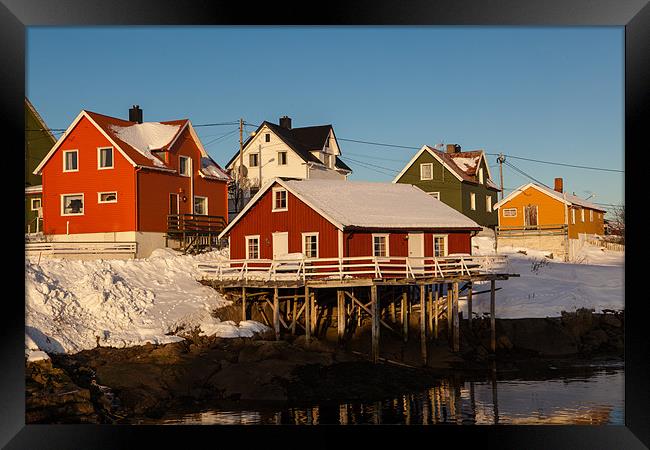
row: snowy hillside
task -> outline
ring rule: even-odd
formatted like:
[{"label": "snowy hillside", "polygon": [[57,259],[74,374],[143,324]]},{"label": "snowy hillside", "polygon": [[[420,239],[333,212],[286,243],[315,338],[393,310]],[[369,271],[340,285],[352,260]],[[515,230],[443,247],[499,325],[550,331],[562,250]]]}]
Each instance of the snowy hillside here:
[{"label": "snowy hillside", "polygon": [[[561,311],[574,311],[579,308],[593,308],[597,312],[607,309],[619,310],[624,308],[624,253],[612,251],[586,245],[575,258],[578,263],[565,263],[545,258],[544,252],[531,249],[500,247],[498,253],[508,255],[507,273],[520,273],[520,277],[496,282],[497,287],[503,288],[496,293],[496,318],[554,317],[560,316]],[[473,255],[494,254],[494,239],[486,236],[472,237]],[[483,293],[473,297],[473,311],[478,313],[489,312],[489,293]],[[473,291],[481,291],[489,289],[489,283],[476,283]],[[466,312],[466,301],[461,298],[459,306]],[[526,254],[518,253],[523,250]]]},{"label": "snowy hillside", "polygon": [[204,332],[226,337],[247,336],[267,327],[256,322],[243,322],[239,328],[232,322],[221,322],[211,317],[210,312],[216,307],[229,304],[214,290],[195,281],[200,277],[193,264],[198,260],[223,257],[216,252],[193,256],[182,255],[170,249],[158,249],[147,259],[123,260],[102,260],[86,261],[57,259],[43,260],[38,265],[33,261],[25,262],[26,302],[26,336],[42,350],[49,352],[75,352],[96,347],[98,337],[100,346],[122,347],[147,343],[163,343],[177,341],[180,337],[165,335],[180,326],[189,327],[199,325]]}]

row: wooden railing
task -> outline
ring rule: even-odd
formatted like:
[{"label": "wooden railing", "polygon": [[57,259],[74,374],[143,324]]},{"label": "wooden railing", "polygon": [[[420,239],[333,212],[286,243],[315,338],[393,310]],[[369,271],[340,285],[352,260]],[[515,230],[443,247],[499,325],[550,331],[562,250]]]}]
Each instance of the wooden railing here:
[{"label": "wooden railing", "polygon": [[497,237],[502,236],[504,237],[531,234],[540,234],[547,235],[558,234],[560,235],[568,233],[568,226],[564,224],[549,224],[547,225],[521,226],[497,226],[496,231]]},{"label": "wooden railing", "polygon": [[458,255],[443,257],[366,257],[281,259],[277,260],[261,259],[218,260],[200,262],[195,265],[206,279],[227,280],[254,280],[258,281],[299,280],[303,281],[316,280],[342,280],[354,278],[391,279],[412,279],[429,277],[442,278],[457,276],[471,276],[494,273],[505,266],[507,259],[503,255],[487,256]]},{"label": "wooden railing", "polygon": [[168,234],[180,234],[184,233],[189,234],[218,234],[226,227],[226,221],[223,216],[216,216],[193,214],[177,214],[175,215],[168,215],[167,226]]},{"label": "wooden railing", "polygon": [[137,248],[137,242],[33,242],[25,244],[25,251],[27,256],[32,256],[41,254],[54,256],[59,255],[106,254],[131,254],[135,255]]}]

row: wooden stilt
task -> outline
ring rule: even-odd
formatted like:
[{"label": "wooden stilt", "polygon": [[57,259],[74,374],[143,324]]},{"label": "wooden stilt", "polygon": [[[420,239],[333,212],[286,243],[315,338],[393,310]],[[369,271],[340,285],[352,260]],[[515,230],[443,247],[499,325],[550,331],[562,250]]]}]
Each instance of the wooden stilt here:
[{"label": "wooden stilt", "polygon": [[274,288],[273,309],[273,323],[275,334],[275,339],[278,340],[280,339],[280,308],[278,296],[278,288]]},{"label": "wooden stilt", "polygon": [[309,287],[305,286],[304,289],[304,299],[305,303],[304,306],[305,310],[304,314],[305,320],[305,334],[306,342],[309,343],[311,338],[311,319],[310,296]]},{"label": "wooden stilt", "polygon": [[403,337],[405,344],[408,340],[408,302],[407,293],[405,290],[402,294],[400,312],[401,310],[401,319],[403,330]]},{"label": "wooden stilt", "polygon": [[240,320],[244,321],[247,320],[246,313],[246,287],[242,287],[242,319]]},{"label": "wooden stilt", "polygon": [[434,301],[434,337],[437,341],[438,338],[439,332],[439,293],[441,285],[437,285],[436,287]]},{"label": "wooden stilt", "polygon": [[490,280],[490,311],[491,333],[491,351],[494,353],[496,350],[496,332],[495,309],[495,280]]},{"label": "wooden stilt", "polygon": [[372,359],[373,363],[377,363],[379,356],[379,335],[380,331],[379,322],[380,319],[379,314],[380,312],[378,302],[377,290],[377,286],[373,284],[370,289],[371,293],[372,331]]},{"label": "wooden stilt", "polygon": [[317,323],[317,314],[318,312],[316,306],[315,296],[315,292],[312,292],[310,297],[311,307],[311,319],[310,323],[311,327],[311,332],[312,336],[317,337],[316,335]]},{"label": "wooden stilt", "polygon": [[421,352],[424,367],[427,365],[427,357],[426,334],[426,287],[423,283],[420,287],[420,330]]},{"label": "wooden stilt", "polygon": [[460,326],[459,321],[459,289],[458,282],[453,282],[453,303],[452,308],[453,324],[453,351],[457,353],[460,349],[459,330]]},{"label": "wooden stilt", "polygon": [[293,299],[291,301],[292,316],[291,327],[291,334],[295,336],[297,317],[297,312],[298,296],[294,295]]},{"label": "wooden stilt", "polygon": [[344,294],[342,290],[337,290],[337,316],[338,338],[338,343],[342,344],[344,338],[345,330],[346,313],[345,312],[345,299]]},{"label": "wooden stilt", "polygon": [[433,333],[433,320],[434,322],[433,315],[434,314],[433,307],[433,293],[434,285],[430,285],[427,296],[427,332],[430,339]]},{"label": "wooden stilt", "polygon": [[389,305],[389,309],[390,319],[393,324],[397,323],[396,322],[396,316],[395,299],[394,294],[395,290],[393,286],[392,290],[392,294],[391,299]]},{"label": "wooden stilt", "polygon": [[468,326],[471,331],[472,328],[472,306],[473,286],[471,282],[469,284],[467,297],[468,311]]},{"label": "wooden stilt", "polygon": [[452,330],[453,322],[452,324],[453,318],[452,311],[453,295],[452,284],[448,282],[447,287],[447,294],[446,298],[447,302],[447,332],[448,342],[452,342]]}]

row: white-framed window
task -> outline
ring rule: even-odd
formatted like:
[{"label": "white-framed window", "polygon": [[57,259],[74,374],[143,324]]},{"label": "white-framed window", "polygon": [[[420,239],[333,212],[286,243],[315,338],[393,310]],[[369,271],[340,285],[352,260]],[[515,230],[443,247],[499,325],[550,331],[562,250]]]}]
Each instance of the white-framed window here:
[{"label": "white-framed window", "polygon": [[432,180],[433,178],[433,164],[431,163],[424,163],[420,164],[420,179],[423,180]]},{"label": "white-framed window", "polygon": [[272,198],[273,204],[272,211],[274,212],[287,211],[288,209],[287,193],[286,189],[282,188],[273,188],[272,193]]},{"label": "white-framed window", "polygon": [[585,212],[584,208],[581,208],[581,222],[585,222]]},{"label": "white-framed window", "polygon": [[42,206],[42,200],[39,198],[35,198],[31,199],[31,210],[34,211],[38,211]]},{"label": "white-framed window", "polygon": [[373,250],[373,256],[378,257],[389,257],[389,234],[372,234]]},{"label": "white-framed window", "polygon": [[589,210],[589,214],[590,222],[593,222],[593,210]]},{"label": "white-framed window", "polygon": [[61,194],[61,215],[65,216],[84,215],[84,193],[77,193],[75,194]]},{"label": "white-framed window", "polygon": [[484,184],[484,176],[483,169],[484,168],[480,167],[478,173],[479,182],[480,184]]},{"label": "white-framed window", "polygon": [[191,160],[189,157],[185,156],[179,155],[179,174],[182,176],[190,177],[191,175]]},{"label": "white-framed window", "polygon": [[486,195],[486,212],[491,213],[492,211],[492,198],[490,195]]},{"label": "white-framed window", "polygon": [[575,224],[576,223],[575,210],[576,209],[571,209],[572,220],[572,224]]},{"label": "white-framed window", "polygon": [[471,194],[470,192],[470,209],[472,210],[476,210],[476,194],[472,192]]},{"label": "white-framed window", "polygon": [[252,236],[245,236],[245,249],[246,259],[260,259],[260,235],[254,235]]},{"label": "white-framed window", "polygon": [[448,235],[437,235],[433,234],[433,251],[434,257],[443,257],[448,255]]},{"label": "white-framed window", "polygon": [[117,203],[117,193],[116,191],[113,191],[109,192],[98,192],[98,203]]},{"label": "white-framed window", "polygon": [[517,215],[517,208],[506,208],[501,211],[503,211],[502,213],[503,217],[516,217]]},{"label": "white-framed window", "polygon": [[78,171],[78,150],[63,150],[63,172],[74,172]]},{"label": "white-framed window", "polygon": [[252,153],[250,154],[249,155],[249,167],[258,167],[259,163],[259,157],[258,153]]},{"label": "white-framed window", "polygon": [[428,192],[428,194],[437,199],[440,200],[440,192]]},{"label": "white-framed window", "polygon": [[282,152],[278,152],[278,165],[286,165],[287,163],[287,152],[285,151],[280,151]]},{"label": "white-framed window", "polygon": [[98,170],[109,169],[114,168],[113,151],[113,147],[101,147],[97,149],[98,154],[97,159],[98,157]]},{"label": "white-framed window", "polygon": [[302,253],[308,258],[318,258],[319,251],[318,247],[318,240],[319,232],[309,232],[307,233],[302,233]]},{"label": "white-framed window", "polygon": [[208,213],[208,199],[207,197],[199,196],[195,196],[194,199],[194,214],[201,215],[207,215]]}]

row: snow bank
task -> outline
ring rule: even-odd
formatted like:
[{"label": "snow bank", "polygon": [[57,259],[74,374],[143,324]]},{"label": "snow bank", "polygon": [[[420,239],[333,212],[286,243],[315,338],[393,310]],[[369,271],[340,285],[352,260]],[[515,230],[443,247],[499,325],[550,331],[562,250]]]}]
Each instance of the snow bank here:
[{"label": "snow bank", "polygon": [[37,264],[29,260],[25,262],[26,292],[26,333],[37,349],[57,353],[67,352],[71,353],[96,347],[96,345],[121,347],[143,344],[148,342],[157,344],[179,341],[183,338],[166,334],[179,328],[199,326],[208,335],[216,333],[225,337],[250,336],[257,326],[244,322],[240,327],[228,324],[224,325],[211,316],[211,310],[229,303],[215,290],[196,281],[201,275],[195,267],[195,261],[224,258],[226,254],[213,252],[196,256],[182,255],[170,249],[158,249],[147,259],[121,260],[96,260],[92,261],[49,259]]},{"label": "snow bank", "polygon": [[[620,252],[615,252],[591,246],[585,245],[576,259],[583,263],[567,263],[551,260],[545,257],[548,252],[523,248],[499,247],[499,253],[508,255],[508,262],[505,271],[509,273],[517,273],[521,276],[495,283],[503,289],[496,292],[496,316],[502,318],[554,317],[560,316],[561,311],[574,311],[579,308],[593,308],[597,312],[607,309],[624,309],[624,255]],[[494,254],[494,239],[486,236],[472,237],[473,255]],[[473,311],[481,314],[490,310],[489,292],[473,296]],[[489,290],[489,283],[475,283],[474,292]],[[461,298],[459,305],[466,313],[466,300]],[[525,255],[518,251],[526,251]]]}]

